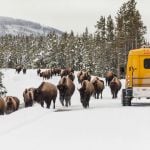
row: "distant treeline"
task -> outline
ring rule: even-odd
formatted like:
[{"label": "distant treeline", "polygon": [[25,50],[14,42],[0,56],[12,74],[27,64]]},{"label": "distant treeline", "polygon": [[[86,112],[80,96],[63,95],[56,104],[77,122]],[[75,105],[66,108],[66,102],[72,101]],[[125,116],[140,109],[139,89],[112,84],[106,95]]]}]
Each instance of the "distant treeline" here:
[{"label": "distant treeline", "polygon": [[126,65],[127,57],[129,50],[132,49],[141,47],[141,45],[145,44],[144,34],[146,33],[146,28],[143,23],[140,13],[136,8],[136,4],[135,0],[130,0],[123,4],[118,11],[114,19],[109,15],[108,17],[100,16],[100,18],[97,22],[95,26],[95,33],[89,33],[87,27],[84,33],[80,35],[75,35],[73,31],[69,33],[65,33],[60,36],[54,33],[50,33],[46,36],[42,36],[36,37],[32,35],[28,36],[15,36],[7,35],[0,38],[0,66],[6,68],[14,68],[18,65],[23,65],[27,68],[48,68],[57,66],[62,68],[67,67],[71,67],[75,70],[79,70],[83,68],[90,70],[92,74],[99,75],[103,75],[106,70],[111,70],[117,74],[120,74],[120,67],[124,67]]}]

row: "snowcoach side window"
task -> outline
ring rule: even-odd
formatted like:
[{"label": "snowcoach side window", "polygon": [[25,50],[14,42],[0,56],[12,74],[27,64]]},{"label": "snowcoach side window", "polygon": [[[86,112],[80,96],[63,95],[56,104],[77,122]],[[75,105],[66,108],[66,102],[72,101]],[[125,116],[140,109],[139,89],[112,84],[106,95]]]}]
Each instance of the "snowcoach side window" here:
[{"label": "snowcoach side window", "polygon": [[144,68],[146,69],[150,69],[150,59],[144,59]]}]

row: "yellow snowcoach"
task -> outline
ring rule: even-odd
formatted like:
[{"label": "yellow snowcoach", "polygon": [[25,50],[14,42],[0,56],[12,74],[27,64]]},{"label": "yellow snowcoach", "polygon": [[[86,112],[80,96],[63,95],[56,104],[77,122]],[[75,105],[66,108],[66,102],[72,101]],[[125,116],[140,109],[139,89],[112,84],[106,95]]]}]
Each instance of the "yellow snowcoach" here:
[{"label": "yellow snowcoach", "polygon": [[122,105],[125,106],[131,106],[131,102],[132,98],[141,98],[145,97],[146,98],[150,98],[150,48],[143,47],[143,48],[132,50],[130,50],[128,57],[128,59],[126,71],[126,78],[125,89],[122,90]]}]

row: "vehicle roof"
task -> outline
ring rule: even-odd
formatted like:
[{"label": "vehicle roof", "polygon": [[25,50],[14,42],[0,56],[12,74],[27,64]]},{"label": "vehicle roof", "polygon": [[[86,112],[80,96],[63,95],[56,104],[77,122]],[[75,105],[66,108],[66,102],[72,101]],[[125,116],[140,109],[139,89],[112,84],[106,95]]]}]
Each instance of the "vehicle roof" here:
[{"label": "vehicle roof", "polygon": [[137,49],[131,50],[129,51],[129,55],[150,55],[150,48],[139,48],[141,49]]}]

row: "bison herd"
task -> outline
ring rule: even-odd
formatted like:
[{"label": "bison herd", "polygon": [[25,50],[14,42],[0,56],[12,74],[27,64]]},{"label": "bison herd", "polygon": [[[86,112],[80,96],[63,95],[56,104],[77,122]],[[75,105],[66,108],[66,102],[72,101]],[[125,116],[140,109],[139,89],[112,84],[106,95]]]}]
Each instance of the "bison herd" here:
[{"label": "bison herd", "polygon": [[[37,75],[43,78],[43,80],[47,80],[51,78],[55,75],[59,75],[60,79],[57,85],[55,85],[49,82],[45,81],[44,81],[36,88],[34,87],[26,88],[23,93],[24,105],[25,107],[29,107],[33,106],[34,103],[38,103],[43,107],[44,107],[44,103],[48,109],[51,105],[51,102],[53,102],[53,109],[55,109],[55,104],[57,96],[59,95],[59,99],[62,106],[66,106],[67,107],[71,106],[71,98],[74,93],[75,89],[75,85],[74,81],[75,77],[73,68],[58,69],[60,68],[55,68],[53,69],[45,69],[47,70],[39,69],[37,71]],[[92,77],[91,76],[89,72],[85,70],[82,70],[77,73],[77,76],[78,82],[81,86],[77,89],[80,95],[80,101],[82,105],[84,108],[88,108],[91,96],[92,96],[96,99],[103,98],[102,94],[105,87],[104,81],[100,79],[100,78],[96,76]],[[0,113],[2,116],[5,112],[5,114],[9,114],[19,109],[20,102],[18,98],[13,96],[6,96],[2,98],[0,98]],[[109,71],[110,72],[107,72],[105,76],[106,82],[106,86],[109,86],[112,94],[112,98],[117,98],[118,91],[121,89],[121,82],[113,72]],[[15,70],[19,73],[22,69],[17,68],[20,70]]]}]

